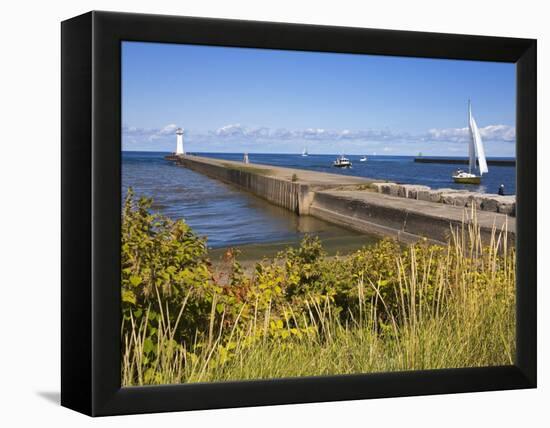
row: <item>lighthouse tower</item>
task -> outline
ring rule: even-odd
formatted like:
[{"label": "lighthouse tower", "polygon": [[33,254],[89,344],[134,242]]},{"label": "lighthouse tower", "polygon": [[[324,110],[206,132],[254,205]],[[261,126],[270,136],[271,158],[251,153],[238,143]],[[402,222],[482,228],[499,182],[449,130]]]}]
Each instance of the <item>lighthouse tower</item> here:
[{"label": "lighthouse tower", "polygon": [[177,140],[176,155],[185,155],[184,147],[183,146],[183,137],[184,131],[181,127],[176,130]]}]

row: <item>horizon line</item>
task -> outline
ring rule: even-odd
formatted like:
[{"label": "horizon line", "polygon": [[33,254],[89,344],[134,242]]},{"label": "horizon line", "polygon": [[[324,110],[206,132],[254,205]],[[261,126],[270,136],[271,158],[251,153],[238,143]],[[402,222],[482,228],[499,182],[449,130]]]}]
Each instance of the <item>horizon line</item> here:
[{"label": "horizon line", "polygon": [[[468,159],[468,156],[444,155],[420,155],[394,154],[370,154],[366,153],[360,154],[352,153],[348,154],[344,153],[309,153],[306,157],[319,155],[326,156],[330,155],[335,156],[345,155],[350,156],[393,157],[398,156],[407,157],[438,158],[461,158]],[[233,154],[242,155],[246,153],[250,155],[289,155],[302,157],[302,154],[298,152],[288,152],[284,153],[274,152],[233,152],[235,151],[224,152],[196,151],[190,151],[186,154]],[[170,154],[174,153],[173,151],[155,150],[121,150],[121,153],[163,153]],[[488,156],[487,159],[516,159],[516,156]]]}]

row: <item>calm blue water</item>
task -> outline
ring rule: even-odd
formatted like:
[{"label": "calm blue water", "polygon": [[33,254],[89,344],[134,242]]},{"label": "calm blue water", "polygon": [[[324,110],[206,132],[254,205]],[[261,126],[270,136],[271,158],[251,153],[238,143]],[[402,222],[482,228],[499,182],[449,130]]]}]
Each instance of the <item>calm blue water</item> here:
[{"label": "calm blue water", "polygon": [[179,167],[164,159],[165,153],[139,152],[122,152],[122,197],[126,195],[128,187],[132,187],[137,195],[152,197],[154,201],[153,210],[175,219],[183,219],[201,236],[207,237],[209,247],[216,248],[257,243],[284,242],[295,243],[307,233],[313,233],[324,239],[356,237],[361,234],[309,217],[300,217],[282,208],[276,207],[246,192],[241,192],[233,187],[185,168]]},{"label": "calm blue water", "polygon": [[[361,156],[355,155],[346,156],[352,161],[353,165],[352,169],[339,169],[331,166],[337,155],[310,155],[304,158],[299,154],[249,154],[250,163],[257,163],[348,175],[387,180],[400,183],[428,185],[432,188],[452,188],[489,193],[497,193],[500,184],[504,184],[506,194],[515,194],[515,167],[509,166],[489,166],[489,173],[482,176],[482,184],[478,186],[459,184],[454,183],[451,177],[453,172],[460,168],[466,170],[468,165],[415,163],[413,156],[367,156],[367,162],[359,162]],[[204,156],[241,161],[244,154],[223,153],[196,153]]]},{"label": "calm blue water", "polygon": [[[128,187],[132,186],[137,194],[154,198],[153,209],[175,219],[184,219],[199,235],[208,237],[208,246],[215,248],[255,243],[284,242],[296,242],[306,233],[313,233],[328,241],[338,239],[345,240],[357,239],[358,233],[310,217],[299,217],[285,209],[279,208],[236,188],[174,164],[164,159],[165,153],[143,152],[122,152],[122,190],[124,196]],[[433,188],[454,187],[496,193],[500,183],[504,183],[507,193],[515,193],[515,167],[489,167],[490,173],[484,176],[482,186],[463,186],[454,184],[449,176],[459,165],[424,164],[414,163],[412,157],[384,156],[368,157],[367,163],[359,162],[360,156],[349,156],[353,163],[353,169],[338,169],[331,166],[335,156],[327,155],[311,155],[307,157],[293,155],[249,154],[250,162],[382,179],[405,183],[429,185]],[[233,160],[242,160],[242,154],[222,154],[206,153],[201,155]]]}]

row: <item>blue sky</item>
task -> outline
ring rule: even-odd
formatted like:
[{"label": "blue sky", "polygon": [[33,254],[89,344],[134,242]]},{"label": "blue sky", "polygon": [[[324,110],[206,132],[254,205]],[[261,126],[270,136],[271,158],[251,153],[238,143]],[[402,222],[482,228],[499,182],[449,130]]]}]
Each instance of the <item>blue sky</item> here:
[{"label": "blue sky", "polygon": [[150,43],[124,42],[122,52],[122,98],[123,150],[173,151],[175,147],[175,127],[185,128],[185,147],[190,151],[290,153],[300,152],[306,145],[310,153],[384,154],[467,155],[467,100],[471,98],[473,112],[484,139],[488,156],[513,156],[515,151],[515,64],[483,62],[253,49]]}]

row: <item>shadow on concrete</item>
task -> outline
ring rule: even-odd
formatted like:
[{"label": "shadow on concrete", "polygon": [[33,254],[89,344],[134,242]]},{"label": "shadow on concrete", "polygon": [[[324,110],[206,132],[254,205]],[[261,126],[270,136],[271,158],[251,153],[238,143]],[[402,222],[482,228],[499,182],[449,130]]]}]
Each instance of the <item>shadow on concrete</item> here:
[{"label": "shadow on concrete", "polygon": [[39,396],[55,405],[60,405],[60,392],[56,391],[38,391],[37,394]]}]

